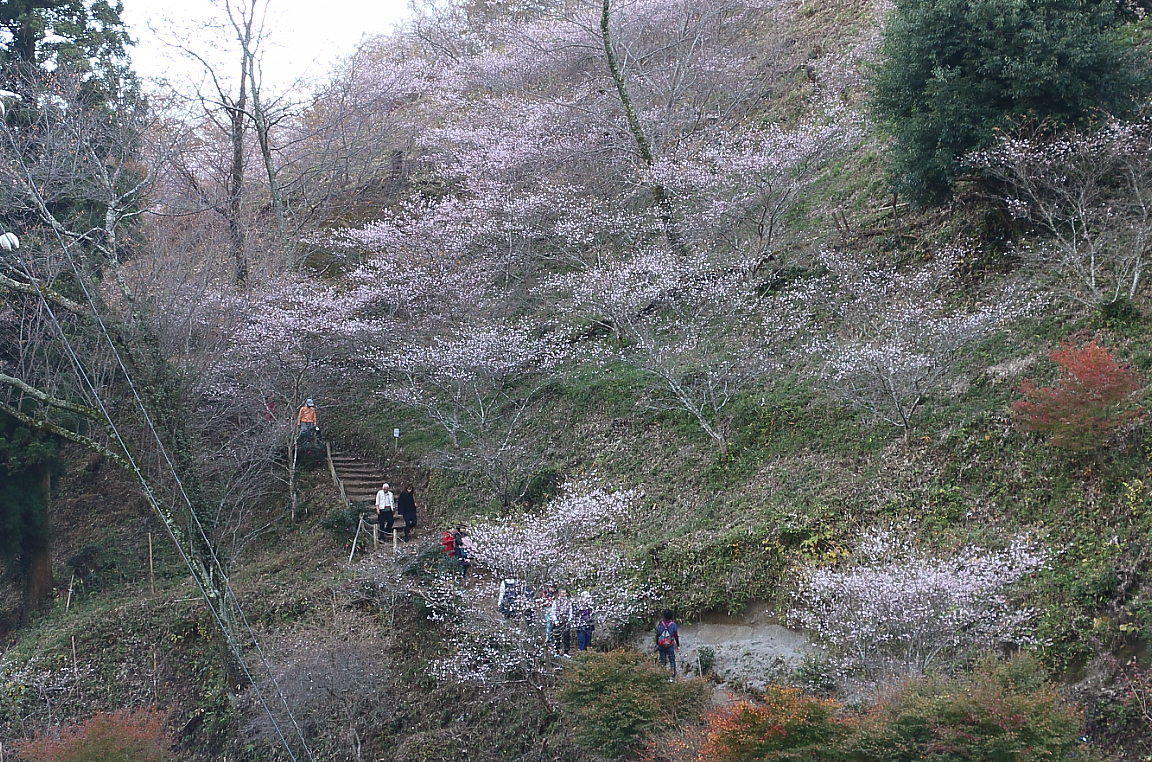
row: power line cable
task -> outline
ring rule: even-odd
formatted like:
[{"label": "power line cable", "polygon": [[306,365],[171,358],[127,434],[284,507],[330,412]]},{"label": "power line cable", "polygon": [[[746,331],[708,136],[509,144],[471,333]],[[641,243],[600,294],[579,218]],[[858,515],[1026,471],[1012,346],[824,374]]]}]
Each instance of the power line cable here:
[{"label": "power line cable", "polygon": [[[219,604],[225,606],[230,598],[240,617],[290,719],[302,746],[313,762],[314,758],[303,736],[303,732],[289,706],[281,688],[223,568],[168,453],[106,326],[55,220],[51,218],[50,227],[86,298],[103,336],[127,383],[146,423],[176,483],[224,586],[225,597]],[[166,529],[196,581],[199,588],[237,660],[255,691],[286,749],[294,762],[296,757],[244,660],[240,649],[211,600],[211,596],[196,573],[191,561],[165,521]],[[73,363],[98,405],[154,507],[158,510],[159,504],[149,484],[132,456],[99,395],[75,353],[46,297],[41,293],[40,298],[58,331]],[[4,130],[24,173],[30,189],[41,209],[47,209],[18,147],[5,123]],[[17,259],[29,280],[34,282],[35,278],[22,258],[17,255]]]},{"label": "power line cable", "polygon": [[[42,302],[58,332],[73,365],[104,417],[115,438],[154,509],[159,513],[160,505],[147,479],[142,473],[131,451],[124,440],[88,374],[63,330],[62,325],[45,298],[41,295]],[[176,546],[182,559],[192,575],[213,616],[250,683],[251,683],[289,754],[295,762],[296,758],[254,679],[243,658],[238,645],[231,636],[212,600],[212,595],[208,592],[168,521],[162,521],[166,531]],[[32,278],[29,266],[16,254],[17,260],[26,277]]]}]

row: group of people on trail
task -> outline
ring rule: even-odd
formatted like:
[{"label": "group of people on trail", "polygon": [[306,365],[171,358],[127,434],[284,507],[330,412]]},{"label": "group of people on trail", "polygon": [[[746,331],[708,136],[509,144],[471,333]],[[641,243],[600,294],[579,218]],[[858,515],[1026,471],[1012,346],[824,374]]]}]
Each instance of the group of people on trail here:
[{"label": "group of people on trail", "polygon": [[455,560],[462,576],[466,576],[471,566],[471,558],[473,550],[473,542],[471,536],[461,524],[454,529],[445,529],[441,537],[441,543],[444,554],[449,558]]},{"label": "group of people on trail", "polygon": [[[524,581],[505,579],[499,584],[498,601],[500,612],[509,619],[520,617],[532,624],[539,613],[545,623],[545,635],[557,656],[571,659],[572,631],[576,632],[576,644],[579,651],[588,650],[595,624],[591,593],[585,591],[573,602],[566,589],[546,586],[538,597]],[[409,542],[411,530],[417,527],[417,513],[414,485],[406,483],[398,495],[394,495],[389,484],[385,482],[376,496],[375,509],[380,537],[392,536],[396,512],[404,518],[403,541]],[[677,674],[675,653],[680,644],[677,624],[670,609],[664,609],[656,628],[656,645],[661,665],[669,667],[674,680]],[[471,568],[472,539],[463,526],[459,525],[452,529],[446,529],[441,536],[441,545],[446,556],[455,560],[463,577]],[[307,441],[318,443],[320,431],[313,399],[308,399],[298,412],[297,421],[300,430],[298,444]]]},{"label": "group of people on trail", "polygon": [[[575,599],[570,598],[567,590],[550,585],[545,587],[537,597],[526,581],[505,578],[500,584],[497,597],[500,612],[508,619],[520,618],[533,625],[539,615],[545,623],[545,637],[558,657],[571,658],[572,635],[574,631],[578,651],[586,651],[590,647],[595,626],[595,615],[591,593],[584,591]],[[677,674],[675,652],[680,646],[678,627],[671,609],[664,609],[656,628],[656,647],[661,665],[668,667],[674,680]]]},{"label": "group of people on trail", "polygon": [[410,539],[410,533],[417,525],[417,509],[415,499],[414,485],[408,483],[403,486],[399,495],[394,495],[389,484],[385,482],[376,496],[375,509],[380,537],[392,536],[395,517],[397,511],[404,519],[405,523],[403,528],[404,532],[402,539],[407,543]]},{"label": "group of people on trail", "polygon": [[532,625],[540,616],[545,624],[545,636],[557,656],[571,659],[572,633],[576,633],[576,645],[579,651],[586,651],[591,644],[595,621],[591,594],[585,591],[574,600],[570,598],[567,590],[550,585],[545,587],[537,597],[528,583],[513,579],[505,579],[501,583],[498,593],[498,601],[501,614],[510,619],[521,617]]}]

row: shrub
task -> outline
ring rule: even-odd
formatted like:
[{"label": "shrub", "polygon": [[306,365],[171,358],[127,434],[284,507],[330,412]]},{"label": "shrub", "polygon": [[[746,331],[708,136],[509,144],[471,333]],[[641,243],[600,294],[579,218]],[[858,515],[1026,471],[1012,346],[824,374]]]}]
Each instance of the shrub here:
[{"label": "shrub", "polygon": [[1064,703],[1052,686],[1047,683],[1036,659],[1023,655],[1002,662],[991,658],[980,661],[972,675],[956,679],[939,678],[907,682],[857,722],[840,750],[829,758],[851,759],[855,762],[918,762],[922,760],[981,762],[1013,762],[1070,758],[1077,749],[1080,721],[1076,707]]},{"label": "shrub", "polygon": [[158,762],[166,762],[177,759],[171,752],[172,740],[163,729],[163,715],[156,711],[141,710],[133,712],[123,710],[110,713],[100,713],[81,723],[65,727],[56,734],[41,736],[20,746],[17,753],[20,758],[33,762]]},{"label": "shrub", "polygon": [[714,648],[706,646],[700,646],[697,651],[699,672],[702,677],[709,673],[714,665],[716,653]]},{"label": "shrub", "polygon": [[623,650],[616,650],[604,654],[587,652],[577,660],[560,693],[562,704],[578,719],[577,740],[587,748],[609,758],[632,754],[648,737],[650,732],[679,724],[683,719],[696,716],[703,704],[705,693],[702,683],[695,681],[669,681],[667,671],[656,666],[648,656]]},{"label": "shrub", "polygon": [[1138,392],[1143,388],[1143,379],[1130,365],[1118,362],[1109,350],[1099,346],[1093,341],[1078,348],[1067,343],[1049,356],[1062,368],[1062,374],[1055,387],[1040,387],[1033,380],[1025,379],[1019,389],[1027,399],[1013,403],[1012,410],[1020,427],[1026,430],[1047,433],[1051,446],[1074,451],[1087,450],[1101,445],[1118,427],[1140,416],[1137,407]]},{"label": "shrub", "polygon": [[997,552],[969,546],[946,558],[926,553],[911,537],[895,530],[874,530],[863,535],[852,559],[835,567],[816,567],[808,570],[800,580],[789,619],[821,637],[844,675],[872,679],[887,675],[924,673],[944,658],[958,658],[1008,642],[1019,642],[1031,612],[1016,609],[1006,589],[1044,564],[1045,553],[1035,548],[1026,537],[1017,537],[1007,549]]},{"label": "shrub", "polygon": [[708,713],[707,739],[700,753],[701,762],[750,762],[762,760],[818,760],[827,758],[825,746],[841,733],[841,725],[831,717],[837,705],[831,700],[804,696],[798,688],[771,686],[763,697],[763,705],[742,702]]},{"label": "shrub", "polygon": [[890,125],[895,138],[892,159],[894,187],[918,205],[947,202],[963,153],[990,145],[998,131],[1022,116],[1056,125],[1078,125],[1102,110],[1118,115],[1132,110],[1134,96],[1146,89],[1146,80],[1132,50],[1121,43],[1118,28],[1122,22],[1115,3],[1071,0],[897,0],[883,46],[883,59],[874,83],[874,108]]}]

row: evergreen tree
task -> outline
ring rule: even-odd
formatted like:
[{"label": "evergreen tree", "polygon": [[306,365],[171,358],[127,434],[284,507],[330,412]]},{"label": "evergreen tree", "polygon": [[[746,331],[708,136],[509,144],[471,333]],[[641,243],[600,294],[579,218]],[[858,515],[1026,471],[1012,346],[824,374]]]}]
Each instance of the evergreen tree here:
[{"label": "evergreen tree", "polygon": [[26,614],[31,612],[51,589],[52,585],[47,486],[50,475],[59,469],[56,442],[51,438],[21,425],[11,416],[0,413],[0,553],[11,571],[24,580]]},{"label": "evergreen tree", "polygon": [[82,75],[105,95],[117,93],[124,87],[135,88],[136,80],[131,70],[127,49],[132,43],[121,17],[123,3],[106,0],[1,0],[0,5],[0,65],[11,71],[65,69]]},{"label": "evergreen tree", "polygon": [[880,119],[888,123],[895,140],[890,160],[893,188],[920,206],[948,201],[963,153],[990,145],[997,131],[1008,128],[1018,119],[1039,120],[1055,126],[1083,124],[1102,111],[1120,116],[1133,109],[1136,97],[1148,90],[1148,75],[1131,48],[1121,40],[1121,27],[1125,21],[1115,0],[898,0],[886,31],[882,60],[874,80],[874,108]]}]

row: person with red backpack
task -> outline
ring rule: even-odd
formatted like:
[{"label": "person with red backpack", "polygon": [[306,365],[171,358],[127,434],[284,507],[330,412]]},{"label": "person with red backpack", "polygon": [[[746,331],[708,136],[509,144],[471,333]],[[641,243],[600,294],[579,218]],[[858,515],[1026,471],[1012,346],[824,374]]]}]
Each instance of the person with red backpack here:
[{"label": "person with red backpack", "polygon": [[656,643],[661,665],[670,665],[671,673],[674,680],[677,674],[675,656],[675,651],[680,645],[677,625],[673,618],[673,612],[669,609],[663,609],[661,621],[656,624]]},{"label": "person with red backpack", "polygon": [[441,538],[441,543],[444,554],[449,558],[454,557],[455,553],[453,532],[449,529],[445,529]]}]

